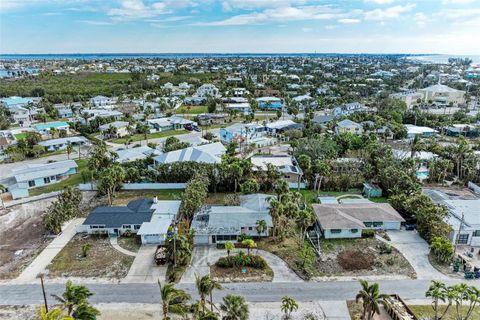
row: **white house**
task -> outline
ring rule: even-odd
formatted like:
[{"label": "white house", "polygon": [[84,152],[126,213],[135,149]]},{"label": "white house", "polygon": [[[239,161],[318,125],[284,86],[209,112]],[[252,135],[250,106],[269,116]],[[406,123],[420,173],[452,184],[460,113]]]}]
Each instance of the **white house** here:
[{"label": "white house", "polygon": [[423,96],[424,103],[430,101],[435,104],[442,105],[447,105],[451,103],[455,105],[461,104],[465,104],[465,91],[453,89],[445,85],[440,84],[436,84],[420,90],[419,91]]},{"label": "white house", "polygon": [[214,84],[204,84],[198,88],[196,92],[196,95],[200,97],[206,97],[210,96],[211,97],[215,97],[219,96],[219,91]]}]

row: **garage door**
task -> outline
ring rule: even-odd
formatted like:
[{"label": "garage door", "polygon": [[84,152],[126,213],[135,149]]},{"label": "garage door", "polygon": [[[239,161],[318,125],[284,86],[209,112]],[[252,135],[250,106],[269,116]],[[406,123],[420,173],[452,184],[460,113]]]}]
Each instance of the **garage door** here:
[{"label": "garage door", "polygon": [[156,244],[160,243],[160,236],[158,235],[147,235],[143,236],[143,243],[146,244]]},{"label": "garage door", "polygon": [[204,244],[209,244],[209,236],[207,235],[197,235],[194,240],[195,244],[201,245]]}]

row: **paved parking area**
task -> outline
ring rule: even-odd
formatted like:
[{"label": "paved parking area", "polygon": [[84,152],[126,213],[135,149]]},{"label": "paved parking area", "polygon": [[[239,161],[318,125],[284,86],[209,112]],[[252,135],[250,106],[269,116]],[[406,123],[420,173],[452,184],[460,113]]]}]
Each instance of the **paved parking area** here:
[{"label": "paved parking area", "polygon": [[[195,283],[195,275],[202,276],[210,273],[210,266],[215,263],[221,256],[227,256],[226,250],[220,250],[213,246],[196,246],[193,251],[192,258],[192,265],[187,269],[180,282],[183,283]],[[287,265],[284,261],[277,256],[268,252],[261,250],[255,250],[252,252],[263,257],[274,272],[273,282],[302,282],[303,280],[296,275]],[[235,249],[236,252],[243,249]]]},{"label": "paved parking area", "polygon": [[449,278],[438,271],[431,265],[428,259],[429,249],[428,243],[422,238],[419,235],[416,231],[407,231],[401,230],[399,231],[388,231],[388,234],[391,240],[390,243],[402,253],[412,266],[417,274],[417,278],[423,280],[445,280]]},{"label": "paved parking area", "polygon": [[164,283],[166,274],[167,267],[164,265],[157,266],[154,260],[154,256],[156,249],[156,245],[142,245],[136,255],[134,262],[133,262],[127,275],[121,282],[126,283],[155,283],[158,279]]}]

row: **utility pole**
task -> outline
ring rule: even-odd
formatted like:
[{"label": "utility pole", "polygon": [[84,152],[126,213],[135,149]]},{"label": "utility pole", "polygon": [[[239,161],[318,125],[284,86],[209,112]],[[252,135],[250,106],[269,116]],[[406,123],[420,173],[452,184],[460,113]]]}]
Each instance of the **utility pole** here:
[{"label": "utility pole", "polygon": [[455,246],[454,244],[455,253],[458,245],[458,242],[464,221],[464,214],[462,211],[462,216],[459,227],[458,229],[456,238],[454,240]]},{"label": "utility pole", "polygon": [[178,229],[176,225],[175,224],[174,231],[174,267],[176,267],[176,238]]},{"label": "utility pole", "polygon": [[48,306],[46,294],[45,287],[44,288],[43,274],[40,274],[40,278],[42,290],[44,300],[44,304],[46,313],[48,313]]}]

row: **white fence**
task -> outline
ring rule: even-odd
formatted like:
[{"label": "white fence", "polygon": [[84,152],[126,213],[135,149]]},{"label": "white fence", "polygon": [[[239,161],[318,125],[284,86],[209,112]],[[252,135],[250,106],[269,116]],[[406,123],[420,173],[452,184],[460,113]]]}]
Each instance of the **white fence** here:
[{"label": "white fence", "polygon": [[[176,189],[185,189],[187,183],[126,183],[122,185],[122,190],[155,190]],[[97,190],[96,184],[86,183],[88,184],[79,184],[78,188],[82,191],[86,191]]]},{"label": "white fence", "polygon": [[480,186],[479,186],[476,184],[472,182],[468,182],[468,188],[470,188],[470,189],[474,191],[472,192],[479,193],[480,193]]}]

